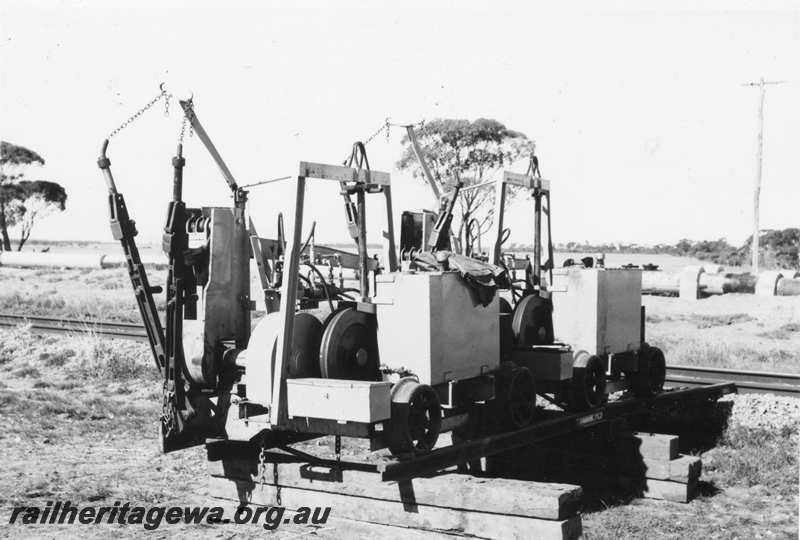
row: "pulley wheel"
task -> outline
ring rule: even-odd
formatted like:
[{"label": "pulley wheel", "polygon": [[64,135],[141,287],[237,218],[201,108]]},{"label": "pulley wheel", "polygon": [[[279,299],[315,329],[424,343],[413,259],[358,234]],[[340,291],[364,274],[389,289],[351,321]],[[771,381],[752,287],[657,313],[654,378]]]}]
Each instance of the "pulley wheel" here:
[{"label": "pulley wheel", "polygon": [[605,373],[602,360],[597,356],[582,351],[577,354],[573,364],[573,373],[570,382],[570,396],[569,409],[577,411],[581,411],[591,409],[601,405],[608,399],[605,389]]},{"label": "pulley wheel", "polygon": [[392,389],[391,402],[391,416],[388,434],[388,445],[391,452],[396,455],[411,454],[420,454],[432,450],[437,440],[441,429],[442,415],[440,402],[435,392],[430,386],[422,384],[411,378],[401,379]]},{"label": "pulley wheel", "polygon": [[295,315],[294,324],[292,346],[288,369],[288,378],[320,377],[320,346],[324,327],[317,317],[305,312],[299,312]]},{"label": "pulley wheel", "polygon": [[521,299],[514,308],[512,320],[512,329],[516,343],[521,346],[544,345],[551,345],[554,341],[554,337],[552,317],[552,303],[547,299],[532,294]]},{"label": "pulley wheel", "polygon": [[638,360],[638,371],[634,373],[630,373],[631,381],[631,387],[635,395],[642,397],[649,397],[663,390],[666,373],[666,367],[664,354],[660,349],[644,344],[639,351]]},{"label": "pulley wheel", "polygon": [[336,313],[326,321],[320,349],[320,371],[323,378],[374,381],[380,379],[376,321],[374,315],[358,311],[351,306]]},{"label": "pulley wheel", "polygon": [[512,328],[512,312],[513,310],[509,302],[504,298],[500,297],[499,302],[499,307],[500,317],[499,321],[500,337],[500,345],[501,357],[505,358],[511,354],[514,343],[514,334]]}]

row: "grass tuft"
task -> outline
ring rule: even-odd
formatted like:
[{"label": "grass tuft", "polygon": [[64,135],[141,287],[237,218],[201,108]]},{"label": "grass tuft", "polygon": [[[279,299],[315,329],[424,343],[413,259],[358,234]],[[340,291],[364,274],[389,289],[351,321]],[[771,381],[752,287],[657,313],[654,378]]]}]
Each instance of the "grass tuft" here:
[{"label": "grass tuft", "polygon": [[742,426],[735,426],[728,429],[718,447],[711,451],[704,459],[704,469],[718,481],[725,485],[741,485],[747,487],[763,485],[782,495],[796,495],[798,488],[798,427],[794,425],[778,429],[750,428]]},{"label": "grass tuft", "polygon": [[775,329],[759,333],[757,336],[763,338],[781,340],[788,340],[793,338],[796,333],[800,332],[800,323],[791,322],[783,325]]}]

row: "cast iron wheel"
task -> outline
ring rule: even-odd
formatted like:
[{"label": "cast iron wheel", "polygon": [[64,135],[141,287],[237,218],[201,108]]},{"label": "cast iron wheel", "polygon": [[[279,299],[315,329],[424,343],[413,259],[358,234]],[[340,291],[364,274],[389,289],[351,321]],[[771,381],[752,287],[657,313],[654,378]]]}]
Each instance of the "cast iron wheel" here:
[{"label": "cast iron wheel", "polygon": [[320,350],[320,371],[323,378],[373,381],[380,380],[376,322],[374,315],[358,311],[351,306],[336,313],[328,319],[323,332]]},{"label": "cast iron wheel", "polygon": [[512,322],[512,329],[517,345],[523,346],[542,345],[551,345],[554,341],[554,336],[552,318],[552,303],[548,300],[537,295],[531,294],[521,299],[514,308]]},{"label": "cast iron wheel", "polygon": [[388,431],[388,445],[391,452],[395,455],[422,454],[432,450],[439,436],[442,420],[441,406],[438,397],[435,392],[430,386],[422,384],[411,378],[406,378],[398,382],[392,389],[390,429]]},{"label": "cast iron wheel", "polygon": [[605,389],[605,373],[603,367],[603,363],[597,355],[590,355],[586,352],[582,351],[577,354],[573,364],[573,372],[570,384],[570,397],[569,406],[570,410],[579,411],[588,410],[602,405],[607,399]]},{"label": "cast iron wheel", "polygon": [[510,423],[516,430],[530,425],[534,418],[536,406],[536,392],[535,381],[529,369],[525,367],[520,367],[514,371],[511,382],[510,395]]},{"label": "cast iron wheel", "polygon": [[292,353],[289,361],[288,372],[288,378],[320,377],[320,346],[324,327],[317,317],[305,312],[299,312],[295,315],[292,346]]},{"label": "cast iron wheel", "polygon": [[638,357],[638,372],[630,373],[631,381],[631,388],[636,396],[641,397],[649,397],[658,393],[663,389],[666,373],[666,367],[664,354],[659,348],[649,346],[645,342],[640,349]]},{"label": "cast iron wheel", "polygon": [[507,427],[511,429],[519,429],[527,426],[533,421],[536,404],[536,397],[535,382],[530,370],[525,367],[519,367],[513,366],[501,382],[500,390],[502,394],[495,397],[501,407],[500,412]]}]

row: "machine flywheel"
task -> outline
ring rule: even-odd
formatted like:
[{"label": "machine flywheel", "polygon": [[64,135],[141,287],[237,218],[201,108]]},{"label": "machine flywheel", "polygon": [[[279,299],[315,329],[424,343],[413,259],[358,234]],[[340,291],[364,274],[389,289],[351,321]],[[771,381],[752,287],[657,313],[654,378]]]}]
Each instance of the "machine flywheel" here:
[{"label": "machine flywheel", "polygon": [[323,328],[321,321],[310,313],[299,312],[295,315],[292,344],[292,350],[288,367],[288,378],[321,377],[319,359]]},{"label": "machine flywheel", "polygon": [[348,307],[335,313],[326,320],[320,350],[320,370],[323,378],[375,381],[380,379],[376,320],[374,315],[359,311],[352,307]]},{"label": "machine flywheel", "polygon": [[551,345],[554,341],[552,317],[552,304],[550,300],[533,294],[524,297],[515,306],[512,319],[512,330],[518,346]]}]

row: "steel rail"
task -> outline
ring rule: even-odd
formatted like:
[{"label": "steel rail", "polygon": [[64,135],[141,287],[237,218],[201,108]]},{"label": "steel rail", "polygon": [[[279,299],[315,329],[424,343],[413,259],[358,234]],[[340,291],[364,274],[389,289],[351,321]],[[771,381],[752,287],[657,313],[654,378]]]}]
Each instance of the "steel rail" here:
[{"label": "steel rail", "polygon": [[4,314],[0,314],[0,327],[14,327],[29,324],[33,332],[40,333],[71,334],[76,333],[87,333],[112,338],[147,342],[147,335],[142,324],[91,320],[81,320],[62,318]]},{"label": "steel rail", "polygon": [[667,366],[666,383],[675,385],[692,387],[705,386],[722,382],[735,382],[739,393],[766,393],[800,397],[800,374],[728,369],[694,366],[677,365]]}]

